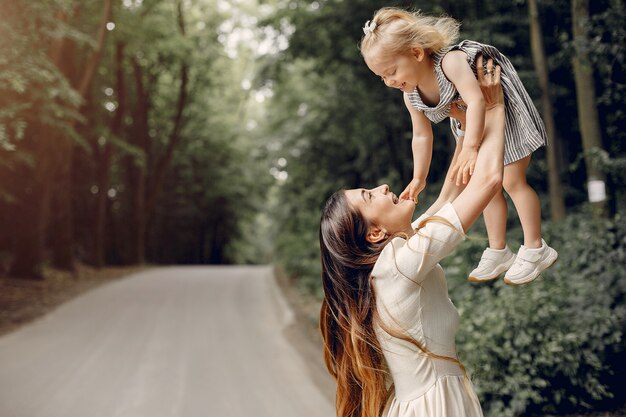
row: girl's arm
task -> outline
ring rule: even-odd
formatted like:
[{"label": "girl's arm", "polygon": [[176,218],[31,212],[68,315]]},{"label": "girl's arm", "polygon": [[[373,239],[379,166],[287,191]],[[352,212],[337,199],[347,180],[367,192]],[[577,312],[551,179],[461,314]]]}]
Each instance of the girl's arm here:
[{"label": "girl's arm", "polygon": [[420,192],[425,188],[426,180],[432,157],[433,136],[432,127],[430,122],[423,113],[415,109],[410,102],[406,93],[404,99],[405,104],[410,114],[413,128],[412,135],[412,149],[414,164],[413,179],[400,195],[399,199],[409,199],[417,203],[417,199]]},{"label": "girl's arm", "polygon": [[[495,66],[495,73],[484,75],[480,69],[477,75],[479,84],[483,90],[485,99],[488,104],[487,107],[484,137],[477,160],[474,174],[464,190],[452,203],[454,208],[458,215],[465,232],[480,215],[497,191],[501,189],[503,165],[503,158],[505,119],[504,101],[500,81],[500,66]],[[478,57],[478,63],[482,69],[482,57]],[[492,66],[493,62],[488,62],[488,69]]]},{"label": "girl's arm", "polygon": [[457,185],[466,184],[474,170],[479,148],[483,137],[485,124],[485,102],[479,85],[470,66],[467,61],[467,56],[463,51],[455,50],[446,54],[442,61],[442,69],[447,78],[454,84],[467,106],[466,119],[466,127],[464,143],[456,163],[452,168],[450,179],[456,178]]},{"label": "girl's arm", "polygon": [[444,180],[442,188],[437,199],[420,217],[424,216],[427,217],[431,216],[438,212],[445,204],[454,200],[460,193],[465,186],[466,185],[458,185],[453,181],[449,180],[449,178],[452,174],[452,170],[456,163],[463,145],[463,136],[458,138],[458,139],[450,166]]}]

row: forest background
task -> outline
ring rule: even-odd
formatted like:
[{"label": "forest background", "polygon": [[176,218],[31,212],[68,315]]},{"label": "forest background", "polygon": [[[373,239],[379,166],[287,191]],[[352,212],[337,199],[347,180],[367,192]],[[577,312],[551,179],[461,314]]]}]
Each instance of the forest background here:
[{"label": "forest background", "polygon": [[[527,176],[541,198],[546,239],[560,252],[560,262],[530,287],[511,288],[499,283],[474,287],[465,280],[486,243],[486,233],[480,224],[456,253],[446,260],[451,296],[463,316],[458,338],[460,357],[467,366],[488,416],[524,416],[620,409],[623,405],[626,368],[626,254],[625,189],[626,179],[625,56],[626,8],[621,0],[560,0],[381,2],[370,0],[35,0],[0,0],[0,276],[45,280],[47,267],[73,271],[79,265],[275,263],[284,268],[304,295],[320,300],[318,228],[320,211],[326,198],[338,188],[387,184],[398,194],[409,181],[412,167],[410,121],[399,93],[387,87],[365,67],[357,47],[363,23],[380,7],[390,5],[419,9],[426,14],[447,14],[462,21],[462,37],[494,45],[509,56],[546,121],[551,146],[536,153]],[[435,127],[435,147],[429,182],[420,205],[424,209],[437,197],[452,151],[454,142],[444,123]],[[509,243],[515,251],[522,237],[514,207],[509,203]],[[606,198],[592,190],[605,186]]]}]

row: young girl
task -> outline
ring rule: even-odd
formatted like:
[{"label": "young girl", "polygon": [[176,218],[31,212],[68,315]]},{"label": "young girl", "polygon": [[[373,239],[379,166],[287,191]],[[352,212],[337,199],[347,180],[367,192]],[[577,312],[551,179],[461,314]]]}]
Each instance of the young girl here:
[{"label": "young girl", "polygon": [[[457,195],[473,173],[479,146],[483,138],[485,105],[475,74],[483,69],[476,66],[478,54],[488,57],[501,67],[501,80],[506,102],[503,186],[515,204],[524,232],[524,241],[515,257],[506,244],[506,202],[501,191],[497,194],[483,212],[489,239],[489,247],[485,249],[477,268],[470,273],[469,281],[482,282],[493,280],[506,271],[505,282],[511,285],[528,284],[555,261],[558,255],[541,237],[541,217],[539,200],[533,189],[527,184],[525,176],[532,152],[547,143],[545,129],[538,113],[510,61],[494,47],[467,40],[456,44],[460,23],[449,17],[428,17],[395,8],[383,8],[376,13],[371,21],[366,22],[360,48],[367,66],[384,81],[387,86],[400,89],[413,124],[412,148],[414,160],[413,179],[399,197],[417,202],[418,195],[424,188],[431,160],[433,135],[431,123],[438,123],[450,116],[451,129],[458,142],[447,177],[457,182],[446,181],[438,200],[425,214],[430,215]],[[465,109],[466,126],[462,126],[458,109]],[[487,67],[487,73],[492,73],[492,67]]]}]

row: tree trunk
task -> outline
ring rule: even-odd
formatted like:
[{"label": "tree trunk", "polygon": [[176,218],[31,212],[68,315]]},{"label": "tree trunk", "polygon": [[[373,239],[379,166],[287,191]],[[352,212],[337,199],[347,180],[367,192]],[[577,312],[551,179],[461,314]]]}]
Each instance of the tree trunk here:
[{"label": "tree trunk", "polygon": [[[154,210],[158,196],[163,186],[166,172],[171,162],[174,151],[182,138],[181,132],[183,124],[183,114],[187,101],[188,93],[187,89],[188,81],[188,65],[184,60],[181,64],[180,77],[180,83],[176,111],[173,122],[173,127],[165,151],[159,160],[154,171],[154,177],[147,197],[146,206],[146,219],[150,218]],[[178,3],[178,21],[181,34],[185,36],[185,24],[181,0]]]},{"label": "tree trunk", "polygon": [[30,188],[29,193],[38,194],[32,198],[26,199],[17,205],[19,212],[14,217],[14,225],[17,233],[14,237],[14,257],[8,274],[15,277],[24,278],[43,279],[43,266],[45,258],[45,232],[49,207],[46,205],[50,202],[48,187],[34,187]]},{"label": "tree trunk", "polygon": [[[176,109],[173,122],[173,126],[165,150],[157,162],[153,171],[154,175],[150,184],[147,183],[146,168],[149,164],[151,154],[149,145],[150,141],[147,134],[149,130],[148,117],[150,109],[149,90],[150,83],[145,85],[143,71],[139,62],[135,59],[133,63],[136,89],[138,97],[134,120],[136,129],[135,134],[136,146],[143,150],[145,155],[145,165],[139,166],[135,161],[130,168],[130,175],[133,192],[132,208],[134,224],[132,231],[132,250],[131,263],[143,263],[145,259],[145,246],[147,226],[156,204],[158,196],[163,186],[166,172],[171,162],[176,147],[182,138],[183,114],[187,103],[188,91],[188,65],[184,60],[181,64],[181,79]],[[181,1],[177,3],[178,17],[178,23],[181,34],[185,36],[185,24]]]},{"label": "tree trunk", "polygon": [[[183,60],[180,70],[180,82],[176,110],[173,121],[173,126],[165,150],[159,159],[154,168],[152,180],[146,190],[147,191],[144,209],[143,222],[144,229],[142,238],[145,243],[146,237],[146,229],[152,218],[158,197],[163,187],[165,176],[170,165],[176,148],[179,144],[182,138],[182,130],[184,119],[183,115],[187,102],[188,94],[189,68],[188,63]],[[185,36],[185,23],[181,0],[177,3],[178,24],[181,35]]]},{"label": "tree trunk", "polygon": [[[46,232],[50,223],[50,213],[52,194],[51,190],[56,169],[56,161],[54,157],[56,150],[57,131],[36,118],[28,126],[22,148],[31,155],[35,162],[32,166],[25,164],[16,172],[15,179],[20,185],[17,189],[17,202],[14,206],[12,235],[14,244],[13,257],[9,272],[11,276],[39,279],[43,279],[43,266],[46,260]],[[66,39],[54,39],[48,47],[48,56],[53,63],[58,62],[67,43]],[[68,16],[62,13],[57,16],[60,20],[67,20]]]},{"label": "tree trunk", "polygon": [[181,81],[179,89],[179,94],[177,106],[177,111],[174,117],[174,123],[166,149],[156,165],[153,178],[147,199],[146,206],[146,217],[150,217],[154,210],[158,196],[163,186],[165,175],[173,157],[174,151],[182,138],[181,132],[183,120],[183,112],[185,108],[187,99],[188,67],[186,63],[181,64]]},{"label": "tree trunk", "polygon": [[224,264],[224,249],[225,237],[223,233],[223,223],[225,210],[227,210],[226,205],[226,201],[224,197],[218,197],[213,204],[215,210],[210,217],[208,223],[208,229],[205,238],[205,243],[204,248],[203,263],[214,264]]},{"label": "tree trunk", "polygon": [[[59,136],[56,142],[56,152],[58,160],[56,182],[57,188],[54,194],[57,217],[52,236],[53,242],[52,249],[53,263],[56,267],[68,270],[75,270],[74,244],[73,184],[72,180],[74,144],[72,139],[64,136]],[[107,33],[106,25],[112,19],[112,0],[104,0],[102,16],[100,21],[97,38],[97,45],[92,55],[85,64],[85,68],[81,78],[75,86],[85,103],[87,101],[91,84],[101,60]],[[57,66],[61,68],[64,63],[56,62]],[[106,189],[99,191],[104,192],[106,198]]]},{"label": "tree trunk", "polygon": [[560,175],[561,171],[558,156],[557,158],[560,141],[556,131],[553,113],[552,101],[549,92],[549,88],[548,71],[546,62],[542,31],[537,6],[537,0],[528,0],[531,43],[531,48],[534,66],[538,77],[541,91],[541,98],[543,119],[545,123],[549,144],[546,149],[548,166],[548,183],[552,221],[557,222],[565,218],[566,213]]},{"label": "tree trunk", "polygon": [[131,244],[129,261],[134,264],[139,264],[145,262],[145,242],[146,220],[145,216],[146,190],[146,169],[150,153],[148,148],[149,144],[148,130],[149,132],[148,118],[150,107],[150,100],[149,89],[151,84],[145,85],[143,71],[138,61],[133,58],[133,72],[137,98],[133,116],[133,144],[144,151],[143,162],[134,157],[130,157],[128,169],[131,199],[131,216],[132,220],[130,240]]},{"label": "tree trunk", "polygon": [[9,275],[22,278],[43,279],[43,267],[45,260],[45,241],[46,229],[49,222],[50,206],[50,173],[52,169],[52,161],[48,158],[39,158],[51,150],[51,141],[49,137],[44,137],[44,132],[49,132],[49,127],[33,122],[27,129],[27,135],[25,135],[24,148],[30,152],[38,162],[36,166],[22,166],[16,174],[15,179],[20,184],[11,224],[12,228],[11,232],[13,244],[13,258],[9,272]]},{"label": "tree trunk", "polygon": [[572,0],[572,21],[574,44],[576,52],[573,58],[573,66],[575,78],[579,126],[580,128],[587,172],[588,182],[589,199],[594,207],[594,214],[599,217],[604,217],[608,215],[605,189],[606,185],[605,175],[594,166],[588,153],[593,149],[603,149],[597,107],[592,65],[587,52],[588,43],[587,36],[587,28],[589,21],[588,0]]},{"label": "tree trunk", "polygon": [[[114,150],[113,145],[109,139],[104,146],[100,159],[98,167],[98,191],[97,199],[94,244],[94,264],[99,267],[105,266],[106,261],[106,234],[107,206],[108,202],[107,197],[107,191],[110,185],[110,171]],[[125,111],[126,98],[123,66],[124,60],[124,52],[125,44],[119,41],[116,46],[116,91],[118,106],[112,122],[111,133],[117,137],[121,136]]]}]

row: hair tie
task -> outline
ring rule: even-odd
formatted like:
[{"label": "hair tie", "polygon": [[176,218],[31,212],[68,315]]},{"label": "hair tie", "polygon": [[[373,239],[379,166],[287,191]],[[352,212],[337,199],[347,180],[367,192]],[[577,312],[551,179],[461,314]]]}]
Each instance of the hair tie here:
[{"label": "hair tie", "polygon": [[375,22],[368,20],[365,24],[363,28],[363,31],[365,35],[366,35],[373,32],[377,26]]}]

